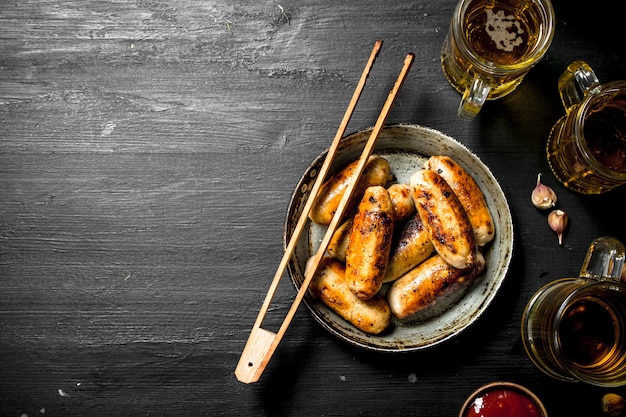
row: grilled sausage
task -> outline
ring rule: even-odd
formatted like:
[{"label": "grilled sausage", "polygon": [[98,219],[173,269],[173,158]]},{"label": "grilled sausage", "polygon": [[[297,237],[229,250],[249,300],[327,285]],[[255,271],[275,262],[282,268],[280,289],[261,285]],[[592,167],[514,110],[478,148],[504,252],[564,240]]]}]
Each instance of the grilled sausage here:
[{"label": "grilled sausage", "polygon": [[421,219],[417,213],[414,213],[404,224],[398,227],[397,222],[394,226],[396,235],[393,242],[385,275],[383,279],[383,283],[392,282],[431,256],[434,251],[433,245]]},{"label": "grilled sausage", "polygon": [[439,255],[435,254],[400,278],[393,282],[387,294],[387,299],[393,315],[400,319],[426,319],[442,313],[463,296],[475,278],[481,274],[485,267],[485,258],[477,251],[476,261],[472,268],[462,270],[452,267]]},{"label": "grilled sausage", "polygon": [[[351,163],[327,180],[322,184],[310,211],[309,216],[313,222],[323,225],[329,225],[337,209],[354,173],[358,164],[358,160]],[[346,208],[344,217],[347,218],[353,214],[366,188],[377,185],[385,185],[391,177],[390,172],[390,166],[387,160],[377,155],[371,155],[366,164],[363,172]]]},{"label": "grilled sausage", "polygon": [[470,267],[476,259],[477,247],[472,228],[466,213],[454,192],[442,177],[434,171],[422,169],[411,175],[410,182],[417,211],[422,219],[436,251],[446,262],[458,269],[464,269]]},{"label": "grilled sausage", "polygon": [[456,194],[467,214],[475,236],[476,242],[479,246],[483,246],[492,240],[495,233],[493,220],[483,194],[474,178],[454,160],[447,156],[431,156],[425,164],[424,168],[434,171],[441,175]]},{"label": "grilled sausage", "polygon": [[369,299],[380,290],[387,265],[392,241],[394,224],[393,215],[393,208],[388,190],[381,186],[374,186],[366,189],[355,216],[346,253],[346,278],[350,288],[360,299]]},{"label": "grilled sausage", "polygon": [[329,255],[345,263],[346,253],[349,241],[350,235],[352,229],[353,219],[348,219],[335,230],[328,245],[327,251]]},{"label": "grilled sausage", "polygon": [[382,332],[389,326],[391,319],[391,313],[386,299],[379,294],[367,300],[360,299],[349,289],[345,277],[345,268],[341,262],[326,255],[321,261],[316,274],[311,282],[310,289],[321,301],[337,314],[363,332],[370,334],[378,334]]},{"label": "grilled sausage", "polygon": [[416,210],[412,195],[410,186],[408,184],[400,183],[396,183],[388,187],[388,192],[389,192],[394,210],[394,220],[397,222],[403,221],[413,214]]},{"label": "grilled sausage", "polygon": [[[394,224],[398,224],[413,215],[416,211],[409,184],[394,184],[387,188],[391,198],[394,214]],[[327,249],[328,254],[345,263],[345,255],[347,248],[352,225],[352,219],[348,219],[337,228],[330,241]]]}]

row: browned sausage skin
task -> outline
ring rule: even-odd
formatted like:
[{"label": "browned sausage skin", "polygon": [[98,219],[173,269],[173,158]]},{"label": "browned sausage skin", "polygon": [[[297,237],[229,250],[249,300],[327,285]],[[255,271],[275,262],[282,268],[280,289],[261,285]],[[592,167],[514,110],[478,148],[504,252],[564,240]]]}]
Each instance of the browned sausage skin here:
[{"label": "browned sausage skin", "polygon": [[[394,184],[387,188],[392,201],[394,216],[394,224],[396,225],[403,222],[408,218],[414,215],[416,211],[410,187],[408,184]],[[341,224],[334,233],[328,245],[328,254],[345,263],[346,256],[346,252],[349,240],[353,219],[351,218]]]},{"label": "browned sausage skin", "polygon": [[463,296],[475,278],[482,273],[485,267],[485,259],[478,251],[473,268],[463,269],[454,268],[450,265],[437,253],[401,277],[392,284],[387,294],[387,298],[392,314],[400,319],[410,319],[419,316],[423,319],[439,314]]},{"label": "browned sausage skin", "polygon": [[434,171],[441,175],[455,193],[467,214],[475,236],[476,242],[479,246],[483,246],[492,240],[495,234],[494,222],[482,192],[476,180],[463,168],[455,161],[451,158],[447,156],[436,155],[429,158],[423,168]]},{"label": "browned sausage skin", "polygon": [[458,269],[463,269],[471,267],[476,258],[477,248],[472,228],[466,213],[454,192],[442,177],[434,171],[422,169],[413,174],[410,180],[410,184],[413,190],[413,198],[418,212],[423,221],[432,243],[438,254],[448,263]]},{"label": "browned sausage skin", "polygon": [[394,210],[394,221],[399,222],[404,221],[416,212],[416,210],[412,195],[411,188],[408,184],[400,183],[396,183],[388,187],[388,192],[389,192]]},{"label": "browned sausage skin", "polygon": [[343,264],[334,258],[326,256],[321,261],[310,287],[312,293],[316,296],[328,307],[344,319],[362,331],[369,334],[379,334],[389,327],[391,320],[391,312],[386,299],[379,294],[367,300],[363,300],[357,297],[348,287],[345,277],[345,268]]},{"label": "browned sausage skin", "polygon": [[401,276],[425,260],[433,254],[434,250],[432,243],[419,214],[414,213],[406,222],[398,227],[397,223],[395,224],[396,234],[391,248],[389,260],[383,282],[385,283],[393,281]]},{"label": "browned sausage skin", "polygon": [[374,186],[366,189],[355,216],[346,253],[346,278],[352,291],[360,298],[368,299],[375,295],[381,288],[387,265],[392,242],[394,222],[393,217],[393,208],[388,190],[381,186]]},{"label": "browned sausage skin", "polygon": [[353,223],[353,219],[351,218],[340,225],[333,234],[329,243],[327,250],[328,254],[336,259],[340,260],[341,262],[345,262],[346,258],[346,253],[349,241]]},{"label": "browned sausage skin", "polygon": [[[359,161],[358,160],[351,163],[324,182],[320,188],[312,206],[309,216],[313,222],[323,225],[329,225],[337,209],[355,171]],[[385,185],[391,177],[389,162],[385,159],[377,155],[372,155],[368,160],[360,179],[346,208],[344,218],[351,216],[358,204],[366,188],[377,185]]]}]

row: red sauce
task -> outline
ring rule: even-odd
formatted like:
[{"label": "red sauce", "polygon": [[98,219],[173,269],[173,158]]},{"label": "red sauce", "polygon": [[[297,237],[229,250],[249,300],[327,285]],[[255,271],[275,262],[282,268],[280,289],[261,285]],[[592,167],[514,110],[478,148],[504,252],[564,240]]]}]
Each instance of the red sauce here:
[{"label": "red sauce", "polygon": [[476,397],[470,405],[465,413],[465,417],[541,417],[540,413],[535,403],[529,397],[518,391],[511,389],[494,388]]}]

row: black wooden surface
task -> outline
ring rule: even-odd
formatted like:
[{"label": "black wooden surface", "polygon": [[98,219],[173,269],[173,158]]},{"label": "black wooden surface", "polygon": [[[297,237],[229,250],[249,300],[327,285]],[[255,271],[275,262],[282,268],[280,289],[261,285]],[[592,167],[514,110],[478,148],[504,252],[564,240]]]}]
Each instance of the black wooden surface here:
[{"label": "black wooden surface", "polygon": [[[487,105],[476,120],[466,123],[455,116],[460,96],[445,81],[438,57],[455,1],[338,2],[325,0],[245,1],[26,1],[0,3],[0,416],[166,416],[170,415],[277,416],[455,416],[467,394],[483,383],[504,379],[526,385],[545,401],[551,416],[600,416],[600,398],[610,390],[553,381],[534,368],[522,349],[519,332],[522,309],[534,290],[551,279],[576,274],[589,242],[606,233],[626,241],[624,210],[626,188],[591,198],[570,192],[557,183],[543,157],[548,129],[562,113],[555,81],[568,63],[579,58],[591,63],[602,81],[626,79],[625,8],[620,2],[555,0],[556,32],[551,49],[513,95]],[[293,188],[308,164],[330,144],[376,38],[385,41],[348,132],[372,126],[408,51],[416,54],[416,61],[387,122],[415,123],[438,129],[468,146],[491,168],[508,198],[515,224],[515,252],[511,270],[499,295],[482,319],[451,342],[420,353],[394,355],[367,352],[335,339],[316,324],[303,305],[258,384],[243,385],[232,374],[281,256],[283,220]],[[562,246],[528,199],[538,173],[555,189],[571,220]],[[296,292],[285,276],[269,316],[269,326],[281,321]]]}]

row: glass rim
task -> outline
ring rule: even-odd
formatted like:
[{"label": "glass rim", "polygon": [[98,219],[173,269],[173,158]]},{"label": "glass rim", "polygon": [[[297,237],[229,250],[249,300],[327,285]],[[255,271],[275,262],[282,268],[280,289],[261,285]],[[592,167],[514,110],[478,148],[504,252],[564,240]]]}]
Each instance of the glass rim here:
[{"label": "glass rim", "polygon": [[626,80],[619,80],[596,86],[588,92],[574,113],[572,127],[574,136],[581,140],[575,140],[574,143],[591,167],[595,172],[594,174],[610,181],[618,180],[619,181],[626,181],[626,171],[617,171],[610,168],[601,163],[592,153],[587,145],[584,133],[584,126],[586,117],[594,104],[601,98],[607,95],[616,94],[620,92],[626,94]]},{"label": "glass rim", "polygon": [[542,15],[542,22],[540,26],[540,31],[542,36],[537,37],[541,40],[535,44],[530,52],[529,57],[518,63],[494,66],[492,62],[486,60],[476,53],[469,43],[464,35],[464,30],[465,26],[463,17],[468,7],[475,0],[461,0],[455,7],[451,23],[450,32],[453,37],[455,42],[462,45],[464,49],[461,53],[476,67],[482,71],[497,76],[517,74],[516,73],[522,74],[526,72],[541,60],[548,50],[554,36],[555,30],[555,13],[552,5],[549,0],[529,0],[534,4],[538,5]]},{"label": "glass rim", "polygon": [[[598,386],[610,387],[626,385],[626,366],[617,377],[617,384],[615,376],[609,377],[603,377],[598,370],[599,365],[579,366],[583,370],[579,370],[573,365],[573,361],[564,354],[562,348],[562,344],[559,337],[559,332],[556,331],[560,326],[565,310],[572,305],[572,299],[582,294],[591,292],[600,286],[610,290],[616,290],[626,297],[626,285],[614,279],[604,279],[582,278],[572,279],[586,281],[588,284],[583,284],[572,290],[563,301],[557,310],[552,338],[554,349],[553,353],[559,362],[560,366],[566,366],[565,372],[567,372],[578,380],[582,382]],[[626,333],[621,337],[621,344],[626,346]],[[594,298],[606,304],[605,300],[598,296],[594,296]],[[591,297],[580,298],[587,299]]]},{"label": "glass rim", "polygon": [[528,357],[535,366],[535,367],[548,376],[561,381],[570,382],[576,382],[577,380],[557,363],[547,363],[536,354],[535,343],[532,336],[532,332],[529,332],[533,318],[531,312],[533,308],[541,297],[552,288],[561,285],[570,285],[575,282],[584,279],[580,278],[567,277],[553,280],[541,286],[531,297],[528,301],[523,311],[521,322],[521,335],[522,343]]}]

